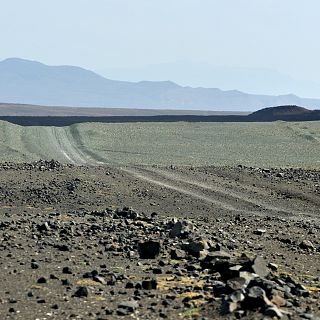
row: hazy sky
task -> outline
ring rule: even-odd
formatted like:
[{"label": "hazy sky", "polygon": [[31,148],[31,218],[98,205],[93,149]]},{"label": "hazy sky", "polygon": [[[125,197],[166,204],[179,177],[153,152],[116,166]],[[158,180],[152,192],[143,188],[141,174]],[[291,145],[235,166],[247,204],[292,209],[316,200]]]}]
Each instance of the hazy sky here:
[{"label": "hazy sky", "polygon": [[127,67],[181,61],[208,63],[215,66],[260,67],[271,68],[298,78],[320,82],[320,42],[318,38],[320,29],[320,0],[314,0],[90,0],[0,0],[1,7],[0,14],[0,60],[10,57],[19,57],[36,60],[50,64],[72,64],[94,69],[100,69],[114,67]]}]

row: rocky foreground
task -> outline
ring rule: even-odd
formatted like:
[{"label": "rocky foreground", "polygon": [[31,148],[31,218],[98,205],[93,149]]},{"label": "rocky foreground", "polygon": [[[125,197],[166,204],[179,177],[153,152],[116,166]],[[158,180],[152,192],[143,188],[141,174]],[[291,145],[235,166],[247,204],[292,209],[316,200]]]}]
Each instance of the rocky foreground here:
[{"label": "rocky foreground", "polygon": [[[127,176],[121,169],[63,166],[55,162],[39,162],[32,164],[17,165],[5,164],[0,168],[0,269],[0,319],[112,319],[116,318],[141,319],[220,319],[320,319],[320,262],[319,219],[292,219],[266,214],[255,216],[232,212],[221,214],[209,211],[213,204],[200,208],[200,199],[188,201],[188,210],[181,205],[181,200],[176,193]],[[295,179],[288,177],[291,183],[296,179],[297,186],[317,184],[318,174],[301,170]],[[271,175],[277,179],[286,179],[288,171],[279,172],[275,169],[261,171],[259,178],[255,177],[257,184]],[[249,168],[237,168],[237,178],[248,177]],[[116,208],[114,204],[121,205],[124,201],[140,210],[127,207]],[[171,197],[178,201],[179,207],[174,207]],[[163,200],[160,207],[156,205],[162,196]]]}]

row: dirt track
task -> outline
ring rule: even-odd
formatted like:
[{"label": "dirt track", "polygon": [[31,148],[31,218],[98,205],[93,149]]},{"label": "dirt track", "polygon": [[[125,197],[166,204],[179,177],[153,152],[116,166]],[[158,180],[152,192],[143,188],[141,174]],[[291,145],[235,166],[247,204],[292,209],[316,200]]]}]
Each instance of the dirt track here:
[{"label": "dirt track", "polygon": [[[170,170],[158,168],[156,166],[148,167],[122,167],[117,166],[119,169],[139,180],[144,181],[152,185],[159,186],[168,190],[172,190],[183,195],[206,202],[218,210],[224,212],[243,213],[263,216],[268,215],[289,217],[297,219],[313,218],[318,219],[320,204],[319,193],[311,194],[307,191],[293,185],[288,180],[284,183],[279,179],[266,180],[263,184],[252,184],[252,180],[248,177],[243,176],[241,180],[237,173],[219,172],[203,172],[195,170]],[[91,151],[85,149],[77,138],[77,133],[72,131],[68,128],[61,128],[51,127],[52,136],[51,141],[57,145],[57,149],[72,163],[78,165],[98,165],[109,164],[107,160],[103,161]],[[282,192],[294,193],[294,201],[290,201],[286,198],[276,197],[272,197],[273,192],[277,195]],[[313,187],[311,182],[308,187]]]},{"label": "dirt track", "polygon": [[[198,170],[189,170],[189,172],[184,169],[176,170],[171,170],[137,167],[122,169],[127,173],[132,174],[137,178],[145,181],[177,192],[209,203],[218,210],[227,211],[235,213],[243,213],[262,216],[269,215],[300,218],[299,217],[319,218],[319,197],[315,196],[309,197],[305,192],[292,187],[291,192],[295,192],[296,198],[294,203],[286,200],[271,197],[267,196],[266,192],[281,192],[281,187],[286,188],[289,186],[278,182],[276,187],[271,185],[269,181],[263,186],[252,185],[252,180],[245,181],[242,176],[242,182],[237,178],[233,180],[227,175],[218,174],[214,172],[209,173]],[[300,200],[302,198],[308,199],[307,212],[303,207],[307,205]]]}]

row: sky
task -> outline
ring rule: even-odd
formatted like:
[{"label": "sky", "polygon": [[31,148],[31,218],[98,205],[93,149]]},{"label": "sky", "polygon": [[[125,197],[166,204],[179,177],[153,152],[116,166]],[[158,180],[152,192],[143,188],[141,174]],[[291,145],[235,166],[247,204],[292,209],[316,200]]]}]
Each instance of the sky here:
[{"label": "sky", "polygon": [[134,68],[157,64],[179,63],[206,64],[217,67],[258,68],[267,68],[293,77],[297,79],[320,83],[320,42],[317,37],[320,27],[320,0],[134,0],[0,0],[0,39],[1,43],[0,60],[12,57],[17,57],[35,60],[52,65],[76,65],[95,70],[105,70],[109,68]]}]

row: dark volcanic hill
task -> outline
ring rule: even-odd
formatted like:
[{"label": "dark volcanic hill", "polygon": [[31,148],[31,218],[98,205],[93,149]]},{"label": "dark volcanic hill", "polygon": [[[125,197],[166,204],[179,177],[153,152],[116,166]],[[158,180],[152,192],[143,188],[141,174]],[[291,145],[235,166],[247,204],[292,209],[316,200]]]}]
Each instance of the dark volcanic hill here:
[{"label": "dark volcanic hill", "polygon": [[298,106],[290,105],[282,106],[265,108],[252,113],[247,117],[255,121],[274,121],[278,120],[289,121],[305,121],[320,120],[320,110],[309,110],[305,108]]},{"label": "dark volcanic hill", "polygon": [[157,82],[144,81],[135,83],[131,82],[109,80],[91,71],[71,66],[48,66],[38,62],[12,58],[0,62],[0,102],[60,106],[97,107],[131,108],[190,109],[237,111],[248,111],[275,105],[295,104],[311,108],[320,107],[320,100],[300,98],[294,95],[271,96],[265,95],[251,95],[236,90],[224,91],[217,89],[183,87],[169,81]]}]

